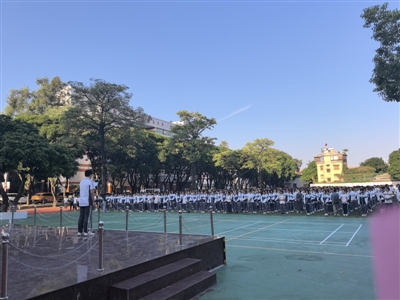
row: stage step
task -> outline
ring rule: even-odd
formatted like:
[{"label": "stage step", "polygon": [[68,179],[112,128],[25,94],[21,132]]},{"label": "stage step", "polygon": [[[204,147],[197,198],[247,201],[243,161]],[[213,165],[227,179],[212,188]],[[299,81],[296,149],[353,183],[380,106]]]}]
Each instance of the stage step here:
[{"label": "stage step", "polygon": [[125,299],[133,300],[140,299],[144,297],[171,285],[201,271],[201,260],[189,258],[186,258],[158,268],[123,281],[115,284],[111,288],[110,299],[115,300]]},{"label": "stage step", "polygon": [[205,271],[202,271],[175,283],[141,299],[144,300],[186,300],[190,299],[211,287],[216,284],[216,275],[217,274]]}]

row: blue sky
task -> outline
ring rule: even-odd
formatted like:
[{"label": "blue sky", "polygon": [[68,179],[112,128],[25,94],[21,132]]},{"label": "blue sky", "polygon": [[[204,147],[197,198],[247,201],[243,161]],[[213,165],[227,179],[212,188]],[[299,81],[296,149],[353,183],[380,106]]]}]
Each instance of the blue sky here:
[{"label": "blue sky", "polygon": [[[385,103],[373,90],[374,86],[369,82],[373,67],[372,59],[378,44],[371,39],[372,30],[363,28],[362,10],[382,1],[117,1],[1,1],[1,109],[5,108],[8,91],[25,86],[35,89],[35,78],[60,76],[62,80],[88,82],[90,78],[100,78],[110,82],[127,85],[133,95],[131,103],[134,107],[140,106],[150,115],[168,121],[178,120],[176,113],[180,110],[197,111],[206,116],[217,120],[217,126],[206,135],[217,138],[217,144],[225,140],[232,149],[238,149],[258,138],[269,138],[275,142],[274,147],[302,160],[304,168],[326,143],[337,150],[349,149],[348,156],[349,165],[354,166],[371,157],[381,157],[386,160],[391,152],[399,148],[399,103]],[[400,1],[389,3],[389,9],[400,8]]]}]

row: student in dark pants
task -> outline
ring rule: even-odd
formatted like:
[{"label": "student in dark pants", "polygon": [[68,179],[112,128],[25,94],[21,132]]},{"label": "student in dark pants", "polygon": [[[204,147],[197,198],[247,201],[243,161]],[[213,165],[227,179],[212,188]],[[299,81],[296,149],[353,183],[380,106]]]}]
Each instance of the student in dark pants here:
[{"label": "student in dark pants", "polygon": [[286,210],[286,194],[285,196],[282,190],[281,190],[279,195],[278,198],[279,203],[281,212],[282,214],[289,213]]},{"label": "student in dark pants", "polygon": [[334,216],[335,216],[339,213],[340,197],[340,196],[338,192],[338,188],[337,190],[336,186],[331,194],[331,198],[333,211]]},{"label": "student in dark pants", "polygon": [[359,204],[361,208],[361,216],[366,217],[367,215],[367,211],[368,211],[367,207],[368,203],[368,194],[366,194],[364,187],[362,190],[361,188],[360,194],[358,196]]},{"label": "student in dark pants", "polygon": [[79,202],[80,212],[78,223],[78,236],[82,236],[92,235],[88,231],[88,223],[90,214],[94,199],[94,185],[91,179],[93,173],[92,170],[85,170],[85,177],[80,183],[80,198]]},{"label": "student in dark pants", "polygon": [[304,196],[305,205],[306,207],[306,211],[307,215],[310,215],[311,213],[311,197],[310,192],[311,191],[307,190]]}]

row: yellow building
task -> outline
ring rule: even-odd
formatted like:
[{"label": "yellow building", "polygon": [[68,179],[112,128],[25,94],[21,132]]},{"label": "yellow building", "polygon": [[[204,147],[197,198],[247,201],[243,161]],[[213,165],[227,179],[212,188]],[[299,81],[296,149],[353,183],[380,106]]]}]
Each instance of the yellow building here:
[{"label": "yellow building", "polygon": [[317,166],[318,182],[320,183],[324,182],[328,183],[339,182],[343,182],[343,178],[344,170],[347,165],[347,154],[344,152],[340,152],[336,151],[332,148],[322,148],[320,154],[314,156],[314,160]]}]

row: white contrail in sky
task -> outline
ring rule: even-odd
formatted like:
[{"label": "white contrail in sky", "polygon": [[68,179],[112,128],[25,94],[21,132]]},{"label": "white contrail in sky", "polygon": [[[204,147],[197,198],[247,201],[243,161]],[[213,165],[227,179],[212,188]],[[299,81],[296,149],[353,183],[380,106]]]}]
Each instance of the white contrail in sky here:
[{"label": "white contrail in sky", "polygon": [[249,104],[251,105],[247,105],[247,106],[237,110],[222,118],[217,121],[218,122],[222,121],[223,120],[227,119],[236,115],[250,108],[253,105]]}]

